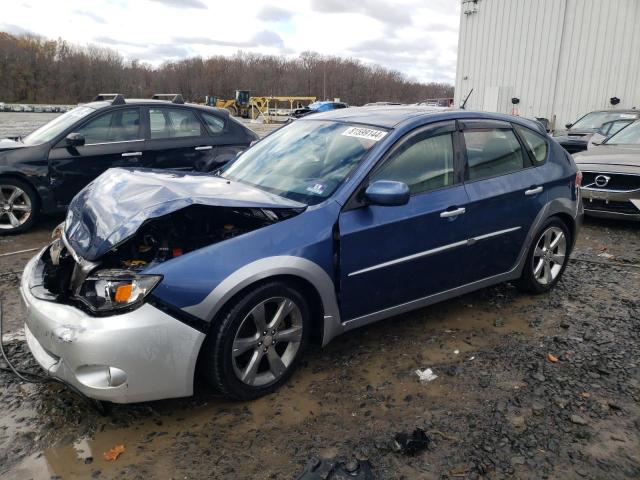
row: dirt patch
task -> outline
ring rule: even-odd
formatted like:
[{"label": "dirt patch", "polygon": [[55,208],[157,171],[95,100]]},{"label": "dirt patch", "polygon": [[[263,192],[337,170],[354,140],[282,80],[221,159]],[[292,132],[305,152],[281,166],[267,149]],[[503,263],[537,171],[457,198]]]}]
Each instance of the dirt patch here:
[{"label": "dirt patch", "polygon": [[[640,354],[637,347],[640,333],[640,257],[633,251],[639,244],[637,227],[612,223],[588,223],[563,280],[551,294],[534,297],[520,294],[509,285],[497,286],[345,334],[324,349],[311,351],[301,369],[279,392],[250,403],[229,403],[204,390],[192,398],[114,407],[110,416],[102,418],[78,398],[57,385],[23,385],[6,373],[0,372],[0,478],[45,478],[294,478],[311,456],[369,459],[379,479],[421,478],[638,478],[640,474]],[[421,426],[431,438],[428,450],[411,458],[394,451],[393,438],[397,432],[408,431]],[[11,355],[26,368],[32,362],[22,342],[16,338],[10,342]],[[114,462],[103,460],[103,453],[121,443],[126,451]],[[431,368],[439,378],[421,385],[415,369]],[[603,244],[616,259],[599,256]]]}]

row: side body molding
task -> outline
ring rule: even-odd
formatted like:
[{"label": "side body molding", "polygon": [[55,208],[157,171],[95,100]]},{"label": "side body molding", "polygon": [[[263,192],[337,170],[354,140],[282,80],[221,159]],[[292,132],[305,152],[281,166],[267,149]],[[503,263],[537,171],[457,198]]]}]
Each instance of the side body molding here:
[{"label": "side body molding", "polygon": [[268,257],[252,262],[237,270],[226,278],[200,303],[183,308],[183,310],[204,320],[211,322],[220,309],[237,293],[246,287],[258,281],[280,275],[290,275],[302,278],[314,286],[319,295],[322,302],[324,314],[323,339],[323,346],[327,344],[331,339],[344,331],[341,320],[333,281],[326,271],[315,263],[302,257],[284,255]]}]

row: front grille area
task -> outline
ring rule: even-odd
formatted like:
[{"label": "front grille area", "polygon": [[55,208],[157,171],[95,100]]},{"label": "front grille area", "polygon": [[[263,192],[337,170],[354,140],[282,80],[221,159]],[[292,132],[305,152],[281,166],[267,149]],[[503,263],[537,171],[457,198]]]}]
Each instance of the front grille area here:
[{"label": "front grille area", "polygon": [[[583,177],[582,186],[589,188],[594,188],[604,190],[611,190],[628,191],[640,189],[640,175],[617,174],[611,173],[583,172]],[[602,187],[595,185],[595,179],[600,175],[608,176],[610,179],[606,186]]]},{"label": "front grille area", "polygon": [[608,202],[604,200],[595,199],[593,200],[586,200],[585,203],[584,208],[588,210],[593,210],[629,214],[640,214],[640,210],[634,206],[630,201],[610,201]]}]

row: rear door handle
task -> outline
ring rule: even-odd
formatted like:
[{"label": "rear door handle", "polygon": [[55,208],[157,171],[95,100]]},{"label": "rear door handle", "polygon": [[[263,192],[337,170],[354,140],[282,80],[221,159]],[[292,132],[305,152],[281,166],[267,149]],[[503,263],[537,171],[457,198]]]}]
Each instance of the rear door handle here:
[{"label": "rear door handle", "polygon": [[466,210],[463,206],[454,210],[447,210],[440,213],[440,217],[443,218],[448,218],[455,217],[459,215],[463,214],[467,211]]},{"label": "rear door handle", "polygon": [[213,148],[211,145],[207,145],[209,146],[198,146],[194,148],[194,149],[198,151],[205,150],[209,150]]},{"label": "rear door handle", "polygon": [[122,157],[133,157],[142,156],[142,152],[126,152],[121,154]]},{"label": "rear door handle", "polygon": [[525,195],[528,196],[536,195],[542,192],[543,190],[543,186],[537,186],[539,187],[532,188],[525,191]]}]

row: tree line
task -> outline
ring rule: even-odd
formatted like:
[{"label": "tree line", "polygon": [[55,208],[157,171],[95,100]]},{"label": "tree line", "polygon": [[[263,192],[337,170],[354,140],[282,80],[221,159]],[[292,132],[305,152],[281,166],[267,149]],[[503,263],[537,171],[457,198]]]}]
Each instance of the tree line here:
[{"label": "tree line", "polygon": [[365,64],[356,59],[322,55],[306,51],[296,58],[240,52],[231,57],[219,55],[206,58],[197,57],[165,62],[158,67],[136,60],[127,60],[115,50],[94,46],[78,46],[61,39],[51,40],[31,35],[13,35],[0,31],[0,101],[10,103],[33,103],[72,104],[88,101],[100,92],[116,92],[132,98],[136,97],[145,98],[155,93],[180,93],[189,101],[203,102],[205,95],[214,95],[220,98],[234,98],[236,88],[250,90],[255,96],[312,96],[330,99],[337,98],[354,105],[378,101],[413,103],[429,98],[453,97],[453,86],[442,83],[422,83],[408,79],[400,72],[377,65]]}]

